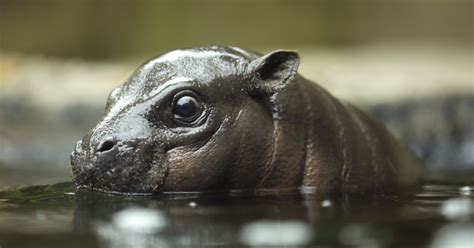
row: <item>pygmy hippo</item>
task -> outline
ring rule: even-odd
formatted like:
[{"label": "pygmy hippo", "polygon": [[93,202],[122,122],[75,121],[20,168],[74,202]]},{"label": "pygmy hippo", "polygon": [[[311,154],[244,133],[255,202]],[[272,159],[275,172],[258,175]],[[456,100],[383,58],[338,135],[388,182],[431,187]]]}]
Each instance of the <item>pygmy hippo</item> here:
[{"label": "pygmy hippo", "polygon": [[238,48],[222,46],[212,46],[172,51],[142,64],[129,79],[110,93],[103,118],[76,146],[71,155],[71,161],[75,185],[111,192],[136,193],[278,189],[314,189],[322,191],[357,192],[385,192],[416,185],[422,174],[420,162],[407,148],[402,145],[381,125],[352,105],[338,100],[318,85],[297,74],[300,58],[295,51],[279,50],[263,55]]}]

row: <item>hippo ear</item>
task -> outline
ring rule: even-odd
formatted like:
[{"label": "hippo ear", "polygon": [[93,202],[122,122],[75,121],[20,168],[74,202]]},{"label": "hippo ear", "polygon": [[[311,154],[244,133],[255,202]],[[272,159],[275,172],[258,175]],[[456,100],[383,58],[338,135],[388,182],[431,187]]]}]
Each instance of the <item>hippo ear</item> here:
[{"label": "hippo ear", "polygon": [[272,52],[252,61],[249,65],[248,72],[250,74],[251,78],[250,92],[259,95],[263,94],[266,95],[271,95],[282,90],[293,80],[296,75],[300,60],[299,55],[294,51],[278,50]]}]

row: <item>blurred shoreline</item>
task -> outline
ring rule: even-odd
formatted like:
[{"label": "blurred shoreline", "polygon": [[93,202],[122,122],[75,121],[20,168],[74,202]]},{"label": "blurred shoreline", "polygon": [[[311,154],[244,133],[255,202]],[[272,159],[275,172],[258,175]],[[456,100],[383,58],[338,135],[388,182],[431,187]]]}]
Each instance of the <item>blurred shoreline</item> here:
[{"label": "blurred shoreline", "polygon": [[[302,61],[299,70],[301,75],[321,85],[339,98],[359,104],[367,104],[383,102],[395,102],[421,97],[429,97],[461,92],[474,92],[474,45],[459,45],[415,43],[377,43],[370,45],[334,48],[314,47],[306,47],[294,48],[300,53]],[[143,61],[137,59],[116,61],[91,61],[80,59],[65,59],[35,55],[28,56],[0,50],[0,86],[2,98],[27,99],[37,105],[50,109],[59,109],[65,104],[78,104],[93,106],[104,105],[109,92],[118,85],[122,84]],[[262,52],[269,52],[269,48],[258,50]],[[150,59],[160,55],[150,55]],[[290,47],[282,47],[286,49],[293,49]],[[84,97],[86,92],[88,97]]]}]

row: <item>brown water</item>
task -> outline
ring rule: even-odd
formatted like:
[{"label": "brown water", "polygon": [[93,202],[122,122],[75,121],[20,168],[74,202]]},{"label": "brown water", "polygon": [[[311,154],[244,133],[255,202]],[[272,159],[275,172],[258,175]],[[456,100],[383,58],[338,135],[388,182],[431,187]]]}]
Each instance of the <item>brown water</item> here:
[{"label": "brown water", "polygon": [[13,189],[0,192],[0,248],[19,247],[228,247],[418,247],[474,247],[474,185],[425,185],[419,192],[405,196],[354,196],[349,195],[335,196],[311,194],[302,195],[298,192],[273,192],[218,194],[187,194],[156,196],[120,196],[84,190],[74,191],[71,183]]}]

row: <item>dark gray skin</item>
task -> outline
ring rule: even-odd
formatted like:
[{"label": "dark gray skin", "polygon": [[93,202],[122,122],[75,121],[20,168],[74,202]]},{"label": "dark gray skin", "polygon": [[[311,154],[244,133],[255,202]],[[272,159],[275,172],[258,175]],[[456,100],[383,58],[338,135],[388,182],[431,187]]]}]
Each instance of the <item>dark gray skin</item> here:
[{"label": "dark gray skin", "polygon": [[88,187],[111,192],[134,193],[158,193],[163,192],[280,189],[293,189],[352,192],[387,192],[414,185],[419,181],[422,173],[420,162],[407,148],[403,146],[382,126],[350,104],[339,101],[315,83],[305,79],[296,72],[301,59],[295,51],[278,50],[263,56],[252,52],[230,47],[215,46],[172,51],[145,63],[122,85],[112,91],[107,102],[106,112],[100,122],[77,145],[71,156],[75,184],[79,187]]}]

